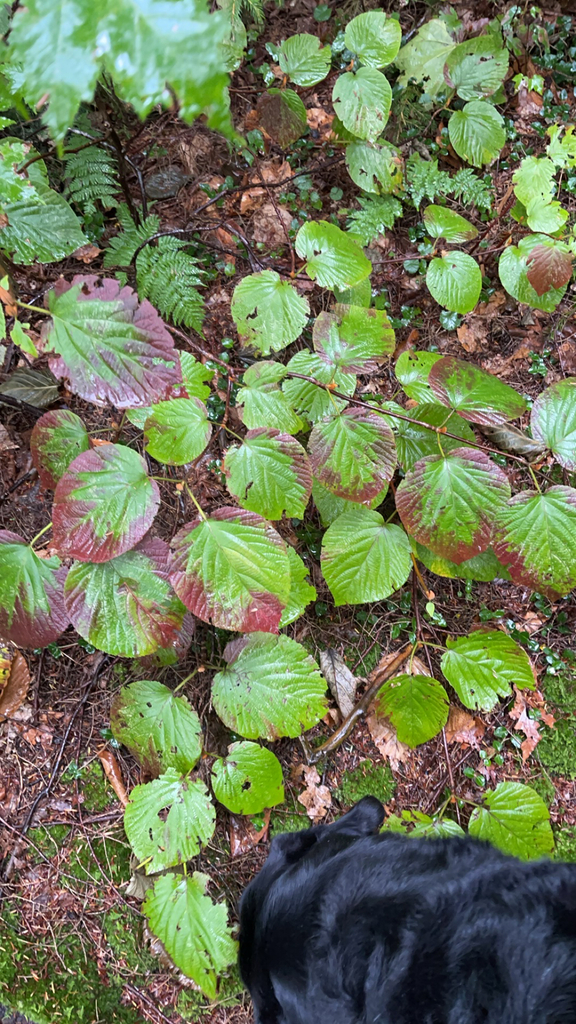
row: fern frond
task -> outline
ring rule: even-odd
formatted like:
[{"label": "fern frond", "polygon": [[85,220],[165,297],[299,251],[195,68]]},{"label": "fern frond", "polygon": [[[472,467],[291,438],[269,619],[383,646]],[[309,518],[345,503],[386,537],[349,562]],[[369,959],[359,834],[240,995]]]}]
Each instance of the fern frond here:
[{"label": "fern frond", "polygon": [[403,211],[402,204],[394,197],[390,195],[379,197],[359,197],[358,201],[362,209],[353,212],[348,219],[347,226],[349,231],[360,237],[363,245],[368,245],[377,237],[384,234],[386,229],[392,227],[396,218],[400,217]]},{"label": "fern frond", "polygon": [[118,205],[117,195],[121,190],[118,175],[117,163],[113,155],[95,145],[65,156],[66,170],[66,194],[69,200],[74,203],[86,214],[96,212],[98,202],[105,209],[110,209]]},{"label": "fern frond", "polygon": [[118,208],[118,220],[123,230],[118,235],[111,239],[104,255],[103,264],[104,268],[117,267],[129,267],[135,253],[141,244],[158,232],[160,227],[160,218],[156,215],[150,215],[141,226],[137,227],[130,216],[127,206],[123,204]]},{"label": "fern frond", "polygon": [[201,265],[197,259],[184,251],[188,244],[173,237],[167,236],[159,239],[157,245],[146,246],[137,257],[136,264],[137,289],[140,298],[148,298],[163,316],[168,317],[177,325],[182,324],[200,332],[204,315],[204,302],[195,287],[203,283]]},{"label": "fern frond", "polygon": [[412,153],[406,164],[406,177],[408,185],[408,191],[416,208],[420,206],[421,201],[425,196],[432,203],[437,195],[447,195],[451,190],[451,179],[449,174],[438,169],[438,159],[424,160],[419,153]]},{"label": "fern frond", "polygon": [[455,199],[460,200],[465,206],[474,205],[480,210],[487,210],[491,209],[493,196],[491,188],[470,168],[461,168],[452,178],[452,192]]},{"label": "fern frond", "polygon": [[244,15],[260,24],[264,19],[264,0],[233,0],[230,6],[234,9],[236,14],[241,16]]}]

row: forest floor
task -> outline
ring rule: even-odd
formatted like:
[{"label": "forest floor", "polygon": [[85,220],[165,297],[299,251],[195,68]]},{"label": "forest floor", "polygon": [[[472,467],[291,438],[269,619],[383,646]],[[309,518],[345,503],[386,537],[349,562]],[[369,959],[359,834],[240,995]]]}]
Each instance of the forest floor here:
[{"label": "forest floor", "polygon": [[[140,781],[137,764],[125,749],[110,747],[110,705],[121,685],[151,675],[173,684],[195,673],[185,692],[200,715],[212,750],[222,747],[222,725],[210,709],[211,668],[224,641],[219,632],[203,626],[183,661],[158,675],[155,666],[106,657],[79,644],[71,630],[44,651],[24,654],[31,678],[27,699],[0,728],[0,863],[0,1001],[26,1013],[38,1024],[126,1022],[248,1024],[252,1017],[236,973],[223,981],[217,1003],[210,1005],[172,969],[148,935],[139,907],[129,847],[122,828],[123,809],[103,772],[99,752],[107,747],[127,791]],[[234,909],[244,887],[264,861],[273,829],[305,827],[309,820],[299,796],[325,804],[327,822],[368,791],[382,798],[389,814],[410,810],[430,814],[448,800],[455,818],[463,814],[458,798],[471,799],[502,780],[528,781],[548,803],[560,857],[576,860],[576,658],[576,601],[573,594],[553,604],[510,582],[472,583],[442,578],[422,569],[426,588],[434,593],[435,616],[422,621],[415,581],[376,606],[335,608],[319,572],[314,579],[319,598],[289,631],[315,655],[333,648],[363,680],[387,656],[423,633],[432,643],[463,634],[482,623],[501,624],[530,653],[538,673],[538,691],[502,702],[495,713],[474,715],[455,704],[444,732],[412,752],[380,733],[370,718],[361,721],[341,747],[319,765],[319,777],[303,781],[303,749],[297,740],[281,740],[274,748],[284,767],[287,801],[269,817],[247,822],[220,810],[216,833],[196,865],[213,878],[212,896],[224,895]],[[149,197],[169,189],[175,167],[181,172],[179,190],[153,204],[164,228],[184,227],[207,193],[231,178],[231,189],[214,212],[207,243],[212,246],[214,273],[206,291],[205,334],[190,341],[198,356],[218,357],[223,337],[237,337],[230,313],[230,294],[241,276],[251,272],[250,253],[265,265],[290,267],[284,224],[266,187],[302,171],[282,212],[303,209],[316,218],[353,204],[355,192],[338,149],[330,145],[331,76],[305,96],[311,132],[287,154],[272,146],[252,170],[231,156],[225,143],[198,123],[186,126],[168,111],[150,118],[143,128],[133,123],[127,153],[144,174]],[[495,374],[523,394],[536,396],[546,384],[576,372],[575,286],[552,315],[519,307],[499,286],[495,262],[507,235],[498,218],[477,225],[489,244],[483,255],[483,274],[492,281],[484,303],[449,332],[439,322],[439,310],[418,276],[407,272],[404,261],[418,256],[407,217],[371,250],[374,293],[386,294],[396,323],[397,356],[407,347],[460,356]],[[0,528],[34,536],[48,520],[51,498],[30,468],[29,439],[34,420],[25,410],[3,408],[0,430]],[[268,4],[266,31],[253,45],[250,68],[270,59],[263,46],[297,32],[319,32],[312,1],[300,0],[280,10]],[[543,152],[541,96],[511,93],[505,116],[512,119],[523,151]],[[409,97],[391,118],[389,138],[409,155],[406,128],[417,126],[420,148],[436,144],[439,122]],[[57,277],[86,271],[86,264],[71,258],[56,267],[11,268],[21,298],[34,303]],[[244,66],[233,79],[233,111],[238,130],[249,131],[262,80]],[[518,70],[542,75],[557,97],[558,119],[576,124],[573,92],[562,73],[539,68],[536,48]],[[204,503],[222,503],[220,478],[207,468],[223,440],[218,435],[198,470],[195,491]],[[321,530],[313,517],[289,537],[314,566]],[[511,174],[505,151],[491,170],[500,215],[510,200]],[[431,14],[428,4],[401,5],[402,30],[409,31]],[[493,16],[498,4],[454,4],[459,18]],[[394,395],[393,374],[384,369],[369,382],[368,388],[388,399]],[[162,521],[167,540],[174,535],[181,512],[166,499]],[[336,706],[311,735],[328,736],[339,720]],[[99,415],[76,399],[71,406],[94,428]],[[6,379],[17,363],[13,352],[6,352],[0,380]],[[439,165],[456,169],[460,162],[446,150]],[[231,226],[248,241],[241,253]],[[561,42],[565,51],[576,42],[576,35]],[[243,370],[233,349],[230,366]],[[553,720],[567,722],[566,729],[551,728]],[[548,15],[553,21],[561,7],[553,4]],[[89,268],[100,269],[95,255]]]}]

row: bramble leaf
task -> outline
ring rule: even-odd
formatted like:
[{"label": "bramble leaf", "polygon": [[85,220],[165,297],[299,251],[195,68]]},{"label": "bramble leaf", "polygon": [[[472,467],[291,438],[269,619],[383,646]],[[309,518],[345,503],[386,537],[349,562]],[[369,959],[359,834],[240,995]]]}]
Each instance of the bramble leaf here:
[{"label": "bramble leaf", "polygon": [[242,506],[270,520],[280,520],[284,511],[289,516],[302,519],[311,493],[312,485],[312,473],[307,453],[303,447],[291,436],[277,431],[258,428],[248,432],[241,446],[233,446],[228,450],[223,466],[227,479],[228,490],[236,497]]},{"label": "bramble leaf", "polygon": [[435,18],[425,23],[411,40],[401,48],[395,60],[395,64],[402,72],[398,80],[399,84],[405,87],[412,78],[423,85],[426,94],[431,100],[446,89],[444,70],[445,64],[450,54],[456,47],[456,43],[450,34],[443,19]]},{"label": "bramble leaf", "polygon": [[358,502],[367,501],[379,494],[392,477],[396,466],[397,458],[393,432],[382,417],[375,413],[357,407],[346,410],[329,420],[323,420],[315,424],[310,435],[308,450],[311,468],[317,479],[337,496]]},{"label": "bramble leaf", "polygon": [[[567,285],[563,284],[558,287],[552,287],[547,291],[539,295],[528,278],[528,272],[533,261],[533,252],[538,247],[557,249],[563,255],[569,254],[568,246],[543,234],[535,234],[522,237],[516,246],[510,246],[504,249],[499,259],[499,274],[501,282],[508,293],[519,302],[525,303],[534,308],[550,312],[554,310],[564,295]],[[536,283],[544,283],[538,279]]]},{"label": "bramble leaf", "polygon": [[0,635],[3,639],[24,647],[44,647],[57,639],[71,622],[64,603],[63,588],[66,572],[57,557],[40,558],[20,535],[2,529],[0,533]]},{"label": "bramble leaf", "polygon": [[211,784],[217,800],[233,813],[246,815],[259,813],[284,801],[284,791],[281,765],[274,753],[266,748],[249,741],[239,741],[231,745],[225,758],[217,758],[212,767]]},{"label": "bramble leaf", "polygon": [[402,33],[399,21],[389,17],[382,11],[368,11],[355,16],[347,25],[345,31],[345,42],[347,49],[356,54],[362,64],[368,67],[381,68],[391,63],[397,55],[400,47]]},{"label": "bramble leaf", "polygon": [[428,383],[436,399],[443,404],[456,410],[462,418],[476,423],[488,425],[497,425],[521,416],[526,409],[527,401],[513,389],[498,378],[465,361],[452,357],[444,357],[431,368],[428,378]]},{"label": "bramble leaf", "polygon": [[379,691],[376,700],[376,714],[389,720],[396,730],[399,741],[413,748],[431,739],[444,727],[448,718],[449,706],[448,697],[442,684],[430,676],[422,675],[400,674],[387,681]]},{"label": "bramble leaf", "polygon": [[514,582],[548,595],[553,599],[560,595],[565,595],[576,586],[576,489],[558,485],[550,488],[544,493],[525,491],[515,495],[504,507],[498,510],[495,519],[495,533],[494,550],[499,560],[507,567]]},{"label": "bramble leaf", "polygon": [[301,99],[295,91],[287,89],[283,90],[275,88],[269,88],[260,98],[258,102],[258,108],[261,126],[273,142],[285,149],[301,138],[307,128],[307,120],[306,109]]},{"label": "bramble leaf", "polygon": [[462,314],[470,312],[477,304],[482,287],[482,276],[479,265],[469,254],[458,251],[443,252],[442,257],[434,257],[428,265],[426,276],[427,286],[434,299],[448,310]]},{"label": "bramble leaf", "polygon": [[323,46],[316,36],[306,33],[301,33],[290,37],[283,42],[279,49],[279,58],[278,62],[281,69],[293,82],[303,88],[307,88],[316,84],[323,80],[329,72],[331,64],[331,46]]},{"label": "bramble leaf", "polygon": [[148,783],[134,787],[124,813],[124,826],[127,837],[136,856],[142,862],[146,862],[146,874],[153,874],[166,868],[186,862],[199,853],[200,845],[206,843],[213,835],[215,823],[215,812],[205,784],[199,780],[194,781],[169,767],[162,775]]},{"label": "bramble leaf", "polygon": [[553,384],[538,396],[533,405],[531,413],[531,428],[534,437],[544,443],[553,453],[564,468],[572,471],[576,470],[576,378],[567,378]]},{"label": "bramble leaf", "polygon": [[307,323],[309,312],[309,303],[287,282],[282,282],[278,273],[266,270],[244,277],[234,290],[231,307],[232,316],[236,324],[241,342],[245,346],[252,346],[264,355],[284,348],[299,337]]},{"label": "bramble leaf", "polygon": [[377,143],[356,141],[346,145],[346,162],[351,178],[360,188],[369,193],[386,194],[399,191],[403,183],[402,159],[398,150],[390,144],[384,141]]},{"label": "bramble leaf", "polygon": [[296,253],[302,258],[307,260],[306,269],[308,276],[322,287],[329,288],[347,288],[356,286],[371,274],[372,265],[355,241],[348,235],[335,225],[328,221],[307,221],[299,230],[295,242]]},{"label": "bramble leaf", "polygon": [[459,97],[467,101],[485,98],[494,94],[500,87],[507,73],[509,60],[508,51],[503,49],[490,34],[473,37],[459,44],[448,54],[445,67],[445,77],[449,85],[455,89]]},{"label": "bramble leaf", "polygon": [[430,205],[424,210],[423,219],[428,235],[435,238],[442,237],[450,244],[462,244],[477,237],[478,231],[468,220],[452,210],[445,207]]},{"label": "bramble leaf", "polygon": [[247,369],[243,378],[243,385],[238,392],[236,402],[240,415],[245,426],[251,429],[261,427],[266,427],[290,434],[298,434],[304,427],[303,421],[293,410],[286,396],[279,388],[278,382],[286,376],[286,367],[272,361],[262,361],[256,363]]},{"label": "bramble leaf", "polygon": [[46,413],[36,421],[30,440],[30,449],[33,463],[38,473],[42,487],[53,490],[62,476],[76,456],[89,450],[90,444],[88,433],[84,424],[78,416],[66,409],[60,409]]},{"label": "bramble leaf", "polygon": [[185,697],[176,695],[166,686],[157,681],[149,680],[139,680],[121,690],[115,698],[111,709],[110,720],[114,738],[128,748],[149,775],[158,775],[171,767],[183,775],[192,770],[200,758],[202,751],[202,742],[200,720]]},{"label": "bramble leaf", "polygon": [[316,588],[308,582],[309,568],[291,545],[287,544],[287,548],[290,568],[290,590],[287,604],[282,613],[278,628],[282,629],[300,617],[311,602],[317,598]]},{"label": "bramble leaf", "polygon": [[[346,407],[346,401],[331,394],[330,388],[322,387],[309,381],[288,377],[283,384],[283,392],[291,406],[313,423],[340,411]],[[320,354],[302,350],[294,355],[287,365],[286,371],[312,377],[325,385],[334,387],[342,394],[353,395],[356,388],[356,376],[337,368],[336,363],[326,357],[328,353]]]},{"label": "bramble leaf", "polygon": [[419,403],[431,403],[436,401],[434,394],[428,384],[429,373],[434,364],[443,357],[438,353],[424,351],[422,352],[406,350],[398,358],[395,367],[396,376],[407,396]]},{"label": "bramble leaf", "polygon": [[400,527],[386,523],[380,513],[361,506],[346,510],[333,522],[324,535],[322,543],[322,571],[337,606],[383,600],[405,583],[409,575],[412,565],[408,538]]},{"label": "bramble leaf", "polygon": [[454,111],[448,123],[448,130],[451,144],[458,156],[477,167],[489,164],[496,158],[506,142],[506,135],[503,118],[490,103],[482,100],[474,100],[467,103],[462,110]]},{"label": "bramble leaf", "polygon": [[172,465],[183,465],[196,459],[206,449],[212,434],[212,428],[208,420],[206,406],[197,398],[171,398],[170,400],[153,405],[146,420],[144,430],[146,442],[146,451],[159,462]]},{"label": "bramble leaf", "polygon": [[464,705],[469,708],[490,711],[496,706],[499,697],[510,697],[512,684],[519,688],[535,689],[536,682],[533,670],[526,652],[508,636],[499,630],[485,631],[477,630],[454,641],[447,639],[447,651],[442,655],[441,668],[444,676],[453,687]]},{"label": "bramble leaf", "polygon": [[321,312],[315,322],[313,330],[313,341],[315,350],[329,367],[337,367],[350,373],[369,373],[374,371],[387,355],[393,354],[395,342],[395,335],[387,315],[384,311],[365,307],[336,303],[332,313]]},{"label": "bramble leaf", "polygon": [[442,405],[434,403],[423,403],[408,410],[401,409],[402,413],[424,423],[428,423],[432,426],[439,427],[458,435],[459,440],[418,425],[404,420],[390,418],[389,422],[394,431],[399,464],[407,471],[412,469],[416,462],[429,455],[438,454],[438,437],[444,452],[449,452],[469,441],[475,441],[474,432],[462,418]]}]

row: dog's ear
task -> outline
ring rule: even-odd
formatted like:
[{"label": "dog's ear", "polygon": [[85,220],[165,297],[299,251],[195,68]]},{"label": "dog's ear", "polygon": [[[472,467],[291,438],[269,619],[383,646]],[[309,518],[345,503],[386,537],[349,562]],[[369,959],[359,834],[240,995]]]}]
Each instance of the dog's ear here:
[{"label": "dog's ear", "polygon": [[352,809],[335,822],[323,829],[326,836],[338,834],[352,836],[358,838],[367,837],[378,832],[384,820],[385,814],[383,805],[376,797],[366,796],[359,801]]}]

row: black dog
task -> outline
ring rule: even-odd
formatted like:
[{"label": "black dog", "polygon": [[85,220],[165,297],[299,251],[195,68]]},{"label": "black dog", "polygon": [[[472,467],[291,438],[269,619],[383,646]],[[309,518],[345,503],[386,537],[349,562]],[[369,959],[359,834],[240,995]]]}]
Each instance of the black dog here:
[{"label": "black dog", "polygon": [[274,838],[266,864],[244,893],[240,911],[240,971],[254,1002],[257,1024],[576,1024],[576,866],[544,860],[525,864],[473,838],[419,840],[392,834],[374,835],[385,816],[380,802],[367,796],[336,823]]}]

